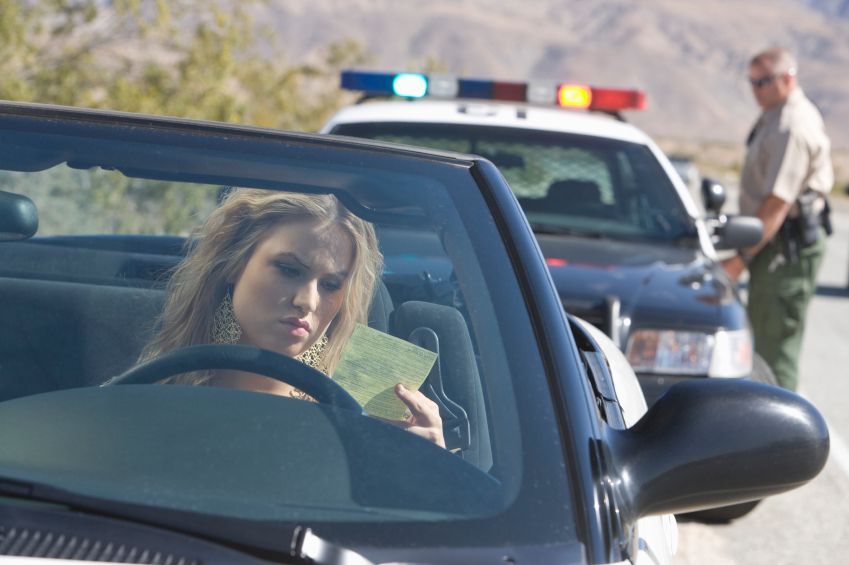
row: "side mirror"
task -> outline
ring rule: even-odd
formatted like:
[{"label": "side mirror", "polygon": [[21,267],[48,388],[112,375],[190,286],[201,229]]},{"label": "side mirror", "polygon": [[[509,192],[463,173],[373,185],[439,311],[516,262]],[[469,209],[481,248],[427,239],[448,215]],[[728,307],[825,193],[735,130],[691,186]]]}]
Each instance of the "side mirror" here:
[{"label": "side mirror", "polygon": [[747,502],[793,489],[814,478],[825,465],[829,450],[829,434],[824,418],[810,402],[788,390],[747,380],[706,379],[676,384],[667,391],[632,428],[625,430],[609,430],[616,488],[621,489],[627,507],[620,509],[629,521],[643,516],[693,511]]},{"label": "side mirror", "polygon": [[33,201],[27,197],[19,194],[0,191],[0,241],[12,241],[30,238],[36,233],[38,226],[38,216],[37,209]]},{"label": "side mirror", "polygon": [[760,241],[763,235],[763,223],[759,218],[750,216],[730,216],[732,217],[723,218],[720,224],[716,227],[714,241],[714,245],[716,249],[738,249],[754,245]]},{"label": "side mirror", "polygon": [[723,185],[712,179],[705,177],[701,183],[701,190],[703,202],[706,211],[718,215],[725,203],[726,199],[726,190]]}]

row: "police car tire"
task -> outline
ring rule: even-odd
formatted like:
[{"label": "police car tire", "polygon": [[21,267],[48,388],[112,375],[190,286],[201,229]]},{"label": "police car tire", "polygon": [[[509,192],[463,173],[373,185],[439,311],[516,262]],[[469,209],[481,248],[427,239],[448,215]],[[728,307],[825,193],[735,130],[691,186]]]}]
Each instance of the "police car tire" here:
[{"label": "police car tire", "polygon": [[778,386],[778,382],[772,370],[763,358],[759,355],[755,353],[753,360],[752,381]]},{"label": "police car tire", "polygon": [[[685,514],[684,517],[706,523],[726,523],[742,517],[749,513],[759,504],[760,500],[757,500],[739,504]],[[763,358],[755,353],[753,360],[753,366],[751,379],[756,382],[777,386],[777,380],[772,370]]]}]

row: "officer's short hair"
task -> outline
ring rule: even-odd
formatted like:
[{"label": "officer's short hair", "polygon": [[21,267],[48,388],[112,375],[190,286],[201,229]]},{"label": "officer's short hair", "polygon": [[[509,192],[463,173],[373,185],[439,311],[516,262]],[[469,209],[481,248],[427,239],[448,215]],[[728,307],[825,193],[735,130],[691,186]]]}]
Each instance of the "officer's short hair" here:
[{"label": "officer's short hair", "polygon": [[794,76],[799,68],[795,57],[787,50],[783,48],[775,47],[763,51],[755,55],[750,62],[750,66],[754,65],[766,67],[773,73],[787,73]]}]

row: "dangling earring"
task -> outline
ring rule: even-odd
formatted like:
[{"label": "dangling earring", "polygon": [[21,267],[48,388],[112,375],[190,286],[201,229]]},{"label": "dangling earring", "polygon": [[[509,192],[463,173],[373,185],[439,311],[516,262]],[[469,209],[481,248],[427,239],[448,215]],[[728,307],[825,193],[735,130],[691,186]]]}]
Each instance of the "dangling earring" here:
[{"label": "dangling earring", "polygon": [[[324,334],[320,339],[309,348],[301,354],[294,357],[297,360],[325,374],[329,373],[323,363],[323,356],[328,343],[328,338]],[[293,387],[289,394],[291,397],[312,402],[317,402],[314,398],[299,389]]]},{"label": "dangling earring", "polygon": [[238,343],[242,335],[242,329],[237,320],[235,314],[232,299],[232,285],[228,287],[221,302],[214,313],[212,332],[213,343],[232,344]]},{"label": "dangling earring", "polygon": [[305,351],[299,355],[295,356],[295,359],[326,374],[327,370],[323,363],[323,357],[329,340],[325,334],[320,339]]}]

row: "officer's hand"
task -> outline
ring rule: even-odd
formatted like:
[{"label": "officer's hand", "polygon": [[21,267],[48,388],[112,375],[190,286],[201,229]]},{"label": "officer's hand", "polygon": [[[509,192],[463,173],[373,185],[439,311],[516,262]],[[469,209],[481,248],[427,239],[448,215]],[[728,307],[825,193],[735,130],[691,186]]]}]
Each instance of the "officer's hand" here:
[{"label": "officer's hand", "polygon": [[742,274],[746,269],[746,264],[738,254],[733,257],[722,261],[721,265],[731,280],[736,283]]}]

